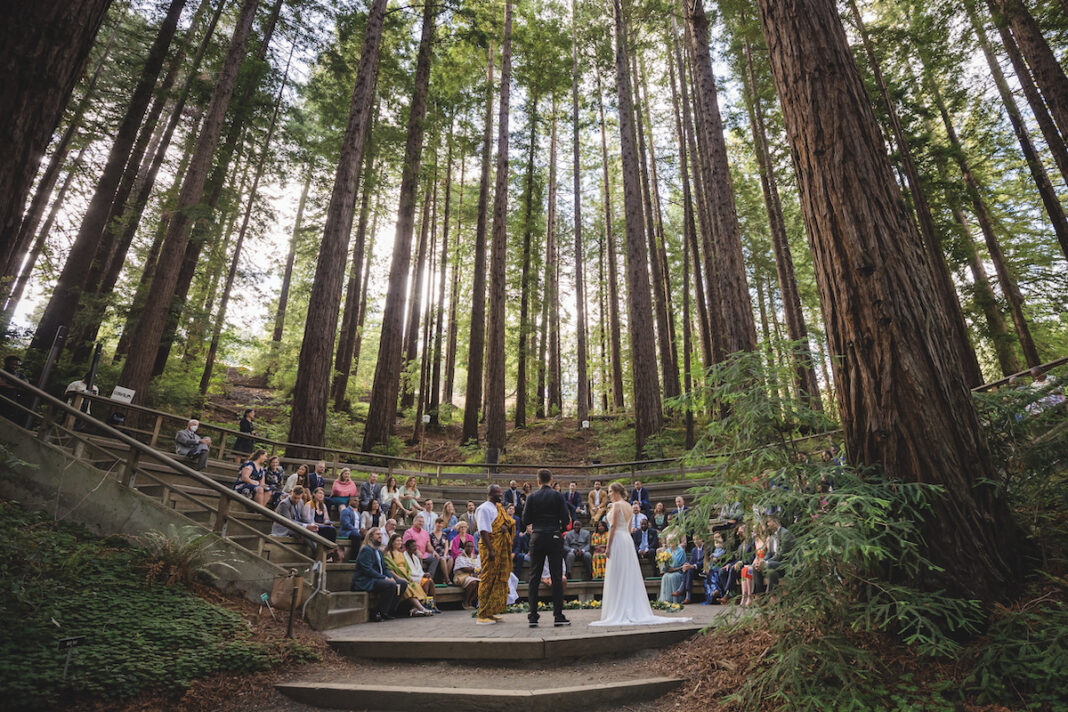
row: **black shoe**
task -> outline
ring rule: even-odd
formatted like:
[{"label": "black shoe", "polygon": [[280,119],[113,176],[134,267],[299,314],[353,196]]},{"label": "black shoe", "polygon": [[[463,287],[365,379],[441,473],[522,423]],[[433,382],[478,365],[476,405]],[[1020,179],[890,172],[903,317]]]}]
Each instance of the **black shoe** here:
[{"label": "black shoe", "polygon": [[396,618],[395,616],[387,614],[384,614],[381,616],[382,620],[386,621],[395,620]]},{"label": "black shoe", "polygon": [[571,622],[567,619],[563,617],[554,620],[554,627],[561,627],[570,626]]},{"label": "black shoe", "polygon": [[538,619],[528,619],[528,624],[530,628],[534,628],[538,627]]},{"label": "black shoe", "polygon": [[376,613],[370,620],[370,622],[377,622],[375,623],[383,622],[385,619],[381,613]]}]

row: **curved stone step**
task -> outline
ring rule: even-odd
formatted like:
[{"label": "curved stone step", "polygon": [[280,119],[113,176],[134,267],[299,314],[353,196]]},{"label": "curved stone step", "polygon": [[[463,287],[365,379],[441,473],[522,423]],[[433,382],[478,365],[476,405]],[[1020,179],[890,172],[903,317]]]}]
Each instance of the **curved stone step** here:
[{"label": "curved stone step", "polygon": [[656,699],[674,690],[682,681],[676,678],[652,677],[599,684],[541,689],[503,689],[460,687],[420,687],[319,682],[293,682],[277,684],[276,689],[292,699],[311,706],[348,710],[416,711],[420,712],[440,706],[443,700],[457,700],[465,712],[489,712],[503,710],[510,712],[557,712],[562,709],[587,710]]}]

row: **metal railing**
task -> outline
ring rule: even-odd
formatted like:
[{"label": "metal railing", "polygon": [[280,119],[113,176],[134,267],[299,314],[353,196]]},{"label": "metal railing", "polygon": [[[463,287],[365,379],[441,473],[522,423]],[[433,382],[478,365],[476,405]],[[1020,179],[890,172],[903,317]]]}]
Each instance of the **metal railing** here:
[{"label": "metal railing", "polygon": [[[63,449],[67,455],[98,469],[110,463],[106,470],[122,485],[158,500],[164,505],[178,510],[196,524],[269,561],[269,553],[265,558],[265,548],[270,545],[319,570],[316,593],[324,587],[327,554],[336,548],[336,544],[240,494],[178,460],[81,411],[78,397],[73,406],[25,382],[5,377],[6,393],[0,393],[0,405],[6,412],[6,419],[0,419],[0,428],[18,428],[34,434],[41,442]],[[302,550],[261,531],[241,517],[242,513],[250,514],[252,522],[261,517],[272,525],[281,525],[294,537],[313,547],[315,553],[311,558]],[[32,402],[36,410],[9,396],[17,393],[23,400]],[[161,475],[158,470],[178,478],[178,484]],[[204,496],[217,496],[215,505],[204,501]],[[191,513],[206,517],[206,523],[197,522]],[[158,490],[158,496],[147,495],[144,489]],[[90,433],[104,435],[107,441],[90,437]],[[150,462],[156,465],[157,473],[145,468]],[[251,547],[241,541],[250,539],[254,542]]]}]

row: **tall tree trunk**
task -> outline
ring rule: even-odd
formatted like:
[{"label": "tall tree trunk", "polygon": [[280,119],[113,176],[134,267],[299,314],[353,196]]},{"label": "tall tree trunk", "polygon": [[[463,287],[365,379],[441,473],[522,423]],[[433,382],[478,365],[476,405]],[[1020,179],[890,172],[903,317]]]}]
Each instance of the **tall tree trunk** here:
[{"label": "tall tree trunk", "polygon": [[608,360],[605,313],[606,289],[604,235],[603,231],[599,242],[598,257],[598,334],[600,350],[600,366],[599,371],[602,394],[602,412],[606,414],[609,410],[609,392],[611,388],[609,377],[610,367]]},{"label": "tall tree trunk", "polygon": [[703,131],[707,155],[702,156],[705,176],[705,191],[715,244],[716,272],[724,320],[725,352],[752,351],[756,344],[756,331],[745,271],[733,190],[708,41],[709,23],[701,0],[687,2],[687,20],[689,24],[694,66],[693,83],[695,105],[700,107],[701,120],[698,127]]},{"label": "tall tree trunk", "polygon": [[[696,301],[700,331],[703,364],[706,370],[714,363],[711,333],[702,271],[689,170],[688,142],[692,142],[692,137],[688,137],[681,118],[679,97],[675,72],[675,53],[669,51],[667,54],[677,141],[679,146],[679,160],[682,189],[684,240],[693,260],[692,265],[695,292],[699,297]],[[684,291],[689,289],[688,279]]]},{"label": "tall tree trunk", "polygon": [[[269,65],[267,53],[279,20],[282,6],[286,0],[275,0],[264,23],[263,34],[255,53],[247,58],[235,89],[236,98],[231,102],[234,108],[221,146],[216,157],[215,164],[205,184],[202,201],[201,216],[211,216],[216,211],[234,155],[246,126],[250,124],[256,103],[254,98],[267,72]],[[188,298],[188,294],[198,270],[201,252],[218,234],[210,217],[202,217],[194,222],[165,324],[153,368],[153,376],[161,374],[165,368]]]},{"label": "tall tree trunk", "polygon": [[912,156],[910,145],[905,135],[896,109],[883,74],[855,0],[849,0],[849,5],[863,44],[870,68],[876,80],[891,126],[918,219],[920,232],[935,286],[944,305],[950,331],[946,335],[952,346],[958,350],[965,368],[964,377],[970,386],[974,388],[983,382],[982,374],[969,338],[960,303],[947,266],[939,238],[935,231],[929,205]]},{"label": "tall tree trunk", "polygon": [[506,272],[509,141],[509,125],[511,62],[512,1],[506,0],[503,32],[496,175],[491,241],[489,307],[487,318],[487,381],[486,386],[487,462],[495,462],[505,447],[505,326]]},{"label": "tall tree trunk", "polygon": [[[373,251],[380,212],[382,194],[380,191],[376,197],[371,226],[370,237],[368,241],[364,263],[364,269],[359,302],[359,308],[353,352],[351,377],[355,378],[358,374],[363,332],[367,308],[367,297],[370,272],[373,260]],[[384,175],[384,166],[379,172],[376,185],[381,185]]]},{"label": "tall tree trunk", "polygon": [[539,385],[538,394],[541,416],[551,415],[554,404],[558,414],[562,409],[562,398],[556,398],[561,389],[558,353],[554,352],[554,342],[558,337],[558,292],[559,286],[557,266],[558,262],[557,237],[557,104],[554,96],[550,142],[549,180],[547,185],[548,199],[546,227],[546,240],[541,339],[539,354]]},{"label": "tall tree trunk", "polygon": [[626,231],[628,306],[628,324],[631,341],[631,365],[634,403],[636,457],[643,455],[647,441],[661,430],[663,422],[653,331],[653,311],[648,270],[648,260],[640,210],[641,193],[633,103],[628,68],[628,35],[625,25],[623,0],[613,0],[616,81],[619,106],[620,136]]},{"label": "tall tree trunk", "polygon": [[784,220],[771,154],[768,146],[762,109],[754,70],[750,43],[747,38],[744,45],[746,61],[750,122],[773,245],[779,287],[782,294],[788,335],[794,345],[791,350],[798,387],[808,407],[817,410],[823,410],[808,339],[808,335],[801,304],[798,286]]},{"label": "tall tree trunk", "polygon": [[1045,102],[1062,138],[1068,135],[1068,77],[1041,32],[1039,25],[1021,0],[986,0],[995,14],[995,21],[999,24],[1007,24],[1018,47],[1030,70],[1031,75]]},{"label": "tall tree trunk", "polygon": [[238,233],[216,317],[211,340],[199,386],[199,392],[203,397],[209,387],[218,350],[222,331],[225,322],[227,309],[243,246],[248,230],[252,213],[255,206],[260,182],[267,164],[267,160],[277,124],[292,58],[297,46],[293,42],[285,67],[266,134],[254,174],[240,228]]},{"label": "tall tree trunk", "polygon": [[[687,399],[693,397],[691,368],[692,341],[691,332],[690,297],[690,259],[689,252],[684,249],[683,255],[683,392]],[[684,447],[690,451],[695,445],[695,428],[692,404],[688,399],[684,415],[685,433]],[[697,294],[701,294],[701,290],[695,283],[694,287]],[[674,79],[672,75],[673,93],[674,91]]]},{"label": "tall tree trunk", "polygon": [[69,152],[73,138],[82,126],[85,113],[90,104],[96,97],[96,85],[110,55],[117,33],[113,31],[106,44],[85,87],[84,92],[68,118],[66,128],[53,149],[47,166],[38,183],[32,199],[20,224],[9,262],[0,266],[5,281],[0,286],[0,302],[8,292],[12,282],[18,274],[39,226]]},{"label": "tall tree trunk", "polygon": [[555,204],[556,197],[554,192],[554,205],[552,227],[552,237],[550,258],[549,285],[548,342],[547,385],[548,413],[562,414],[563,410],[562,375],[560,344],[560,318],[559,283],[560,279],[559,226]]},{"label": "tall tree trunk", "polygon": [[656,340],[663,383],[663,395],[668,398],[679,395],[678,368],[674,361],[667,301],[667,289],[663,266],[659,258],[652,196],[655,186],[651,185],[641,107],[640,83],[636,59],[633,54],[630,58],[630,69],[633,85],[635,105],[633,118],[637,142],[637,151],[640,180],[640,196],[647,243],[653,300],[654,316],[656,327]]},{"label": "tall tree trunk", "polygon": [[427,411],[430,416],[429,428],[436,430],[440,430],[440,421],[439,414],[441,399],[442,348],[444,319],[446,273],[448,266],[448,259],[452,182],[453,152],[453,131],[450,123],[448,142],[443,219],[443,231],[441,243],[438,279],[438,290],[434,331],[433,359],[431,369],[429,395]]},{"label": "tall tree trunk", "polygon": [[408,309],[404,334],[403,360],[400,367],[400,406],[402,410],[411,408],[414,403],[414,386],[411,382],[410,369],[419,352],[420,334],[420,326],[422,315],[422,297],[431,239],[429,235],[433,205],[434,186],[435,180],[428,177],[422,208],[419,237],[416,253],[416,261],[409,280],[409,293],[406,300]]},{"label": "tall tree trunk", "polygon": [[363,450],[368,451],[389,441],[396,413],[403,343],[405,282],[408,278],[416,196],[422,155],[422,148],[427,108],[427,99],[437,4],[434,0],[427,0],[424,5],[421,36],[418,52],[412,101],[410,107],[395,236],[386,299],[384,308],[378,356],[363,443]]},{"label": "tall tree trunk", "polygon": [[577,389],[576,398],[578,427],[582,427],[582,422],[588,419],[589,413],[588,403],[591,395],[588,391],[587,343],[586,334],[587,321],[585,303],[584,259],[582,237],[582,206],[580,162],[579,78],[578,47],[578,33],[576,7],[576,0],[572,0],[572,125],[573,173],[574,227],[574,263],[575,275],[577,352],[576,356],[577,378]]},{"label": "tall tree trunk", "polygon": [[103,235],[112,204],[150,101],[186,0],[171,0],[165,17],[152,44],[124,115],[118,127],[102,173],[50,299],[43,312],[30,345],[31,349],[43,351],[50,347],[59,328],[71,327],[80,298],[88,276],[87,266],[92,262]]},{"label": "tall tree trunk", "polygon": [[460,275],[460,258],[461,228],[463,216],[462,210],[465,180],[466,154],[461,161],[461,172],[457,210],[456,234],[454,240],[452,277],[449,303],[448,334],[446,341],[446,351],[445,376],[442,397],[442,402],[452,405],[454,386],[457,340],[458,340],[457,305],[459,297]]},{"label": "tall tree trunk", "polygon": [[276,310],[272,342],[276,344],[281,342],[283,334],[297,246],[301,235],[303,217],[312,180],[312,171],[309,166],[306,173],[304,183],[299,201],[283,275],[282,285]]},{"label": "tall tree trunk", "polygon": [[1029,131],[988,39],[985,28],[978,16],[971,0],[965,0],[964,5],[1010,121],[1021,147],[1022,152],[1061,247],[1063,253],[1068,257],[1068,220],[1044,166],[1032,142]]},{"label": "tall tree trunk", "polygon": [[67,106],[75,85],[83,73],[88,56],[111,0],[85,0],[77,3],[57,2],[22,2],[9,4],[0,31],[0,62],[5,78],[0,91],[0,103],[5,109],[0,116],[0,155],[5,157],[0,164],[0,195],[5,197],[0,203],[0,265],[9,265],[15,248],[26,199],[49,141]]},{"label": "tall tree trunk", "polygon": [[617,268],[616,245],[613,229],[613,216],[603,101],[600,72],[595,72],[597,78],[599,121],[600,126],[604,208],[605,214],[604,241],[607,246],[609,331],[613,409],[622,411],[625,406],[622,359],[621,338]]},{"label": "tall tree trunk", "polygon": [[475,235],[471,319],[469,335],[468,363],[462,436],[461,442],[477,442],[479,438],[479,412],[483,394],[483,373],[486,333],[486,237],[493,127],[493,94],[494,74],[493,63],[495,51],[491,40],[487,53],[487,78],[481,162],[481,171]]},{"label": "tall tree trunk", "polygon": [[1028,366],[1033,367],[1042,363],[1025,317],[1023,309],[1023,298],[1015,278],[1005,258],[993,227],[993,223],[968,163],[951,118],[937,85],[932,78],[926,82],[942,119],[950,142],[953,156],[961,172],[966,189],[990,255],[995,267],[1000,285],[1009,305],[1016,331]]},{"label": "tall tree trunk", "polygon": [[244,0],[236,23],[227,54],[215,83],[215,88],[189,169],[184,178],[176,209],[171,217],[162,246],[152,287],[154,298],[146,302],[130,340],[139,347],[132,351],[125,362],[119,382],[135,391],[137,402],[143,402],[147,393],[153,365],[167,311],[178,280],[178,272],[189,237],[194,212],[199,204],[209,168],[222,129],[227,107],[232,96],[238,72],[252,27],[259,0]]},{"label": "tall tree trunk", "polygon": [[0,335],[6,334],[15,311],[22,298],[37,261],[43,251],[57,216],[65,202],[66,196],[74,177],[79,173],[87,146],[83,146],[68,165],[67,173],[54,200],[45,221],[35,239],[14,284],[0,319]]},{"label": "tall tree trunk", "polygon": [[[525,183],[525,196],[523,246],[521,269],[521,285],[520,308],[517,360],[517,375],[515,417],[515,429],[526,428],[527,390],[527,369],[528,319],[531,285],[531,243],[532,239],[534,159],[537,138],[538,104],[539,97],[532,93],[529,100],[530,131]],[[554,97],[552,120],[555,128],[556,105]],[[554,162],[556,156],[551,156],[550,161]],[[544,289],[547,296],[548,284]],[[552,182],[553,175],[550,179],[550,191]]]},{"label": "tall tree trunk", "polygon": [[937,349],[945,334],[944,318],[937,318],[928,298],[934,289],[916,230],[897,185],[875,119],[833,0],[758,0],[761,22],[787,129],[828,332],[834,349],[838,397],[849,461],[863,465],[881,464],[888,475],[907,481],[935,482],[946,489],[920,525],[925,535],[925,555],[942,568],[925,573],[925,585],[989,603],[1001,597],[1019,565],[1022,538],[996,485],[998,479],[956,350]]},{"label": "tall tree trunk", "polygon": [[375,145],[370,137],[379,112],[376,106],[372,119],[367,125],[367,134],[363,139],[365,146],[364,170],[361,185],[360,212],[352,249],[352,260],[345,295],[344,308],[338,340],[332,384],[333,407],[337,412],[347,408],[347,388],[351,370],[356,337],[361,288],[360,281],[363,270],[366,236],[370,210],[370,195],[378,187],[371,182],[374,176]]},{"label": "tall tree trunk", "polygon": [[437,158],[435,153],[435,163],[432,181],[433,191],[431,202],[431,223],[427,246],[428,253],[427,286],[428,297],[421,318],[423,347],[421,353],[418,386],[418,397],[415,401],[416,407],[413,428],[413,437],[406,443],[413,446],[421,440],[423,432],[423,418],[428,400],[426,390],[428,375],[432,316],[433,310],[433,275],[436,268],[437,204],[438,183],[437,178]]}]

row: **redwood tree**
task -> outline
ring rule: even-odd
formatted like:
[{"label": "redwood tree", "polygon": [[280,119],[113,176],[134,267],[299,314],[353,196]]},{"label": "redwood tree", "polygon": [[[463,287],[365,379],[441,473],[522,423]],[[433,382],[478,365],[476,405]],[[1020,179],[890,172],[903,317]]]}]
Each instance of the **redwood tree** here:
[{"label": "redwood tree", "polygon": [[579,84],[578,47],[578,29],[576,21],[576,0],[572,0],[572,117],[574,228],[574,258],[576,302],[577,362],[577,388],[576,397],[578,426],[582,428],[582,422],[588,418],[588,403],[590,395],[588,390],[585,293],[584,264],[582,230],[580,155]]},{"label": "redwood tree", "polygon": [[995,484],[998,480],[957,351],[945,346],[946,314],[930,302],[934,287],[921,250],[919,236],[894,177],[878,127],[833,0],[758,0],[761,22],[788,135],[834,363],[838,402],[849,461],[865,465],[880,464],[891,477],[938,484],[945,489],[924,521],[926,555],[943,569],[929,571],[926,585],[990,603],[1003,595],[1021,561],[1019,532]]}]

